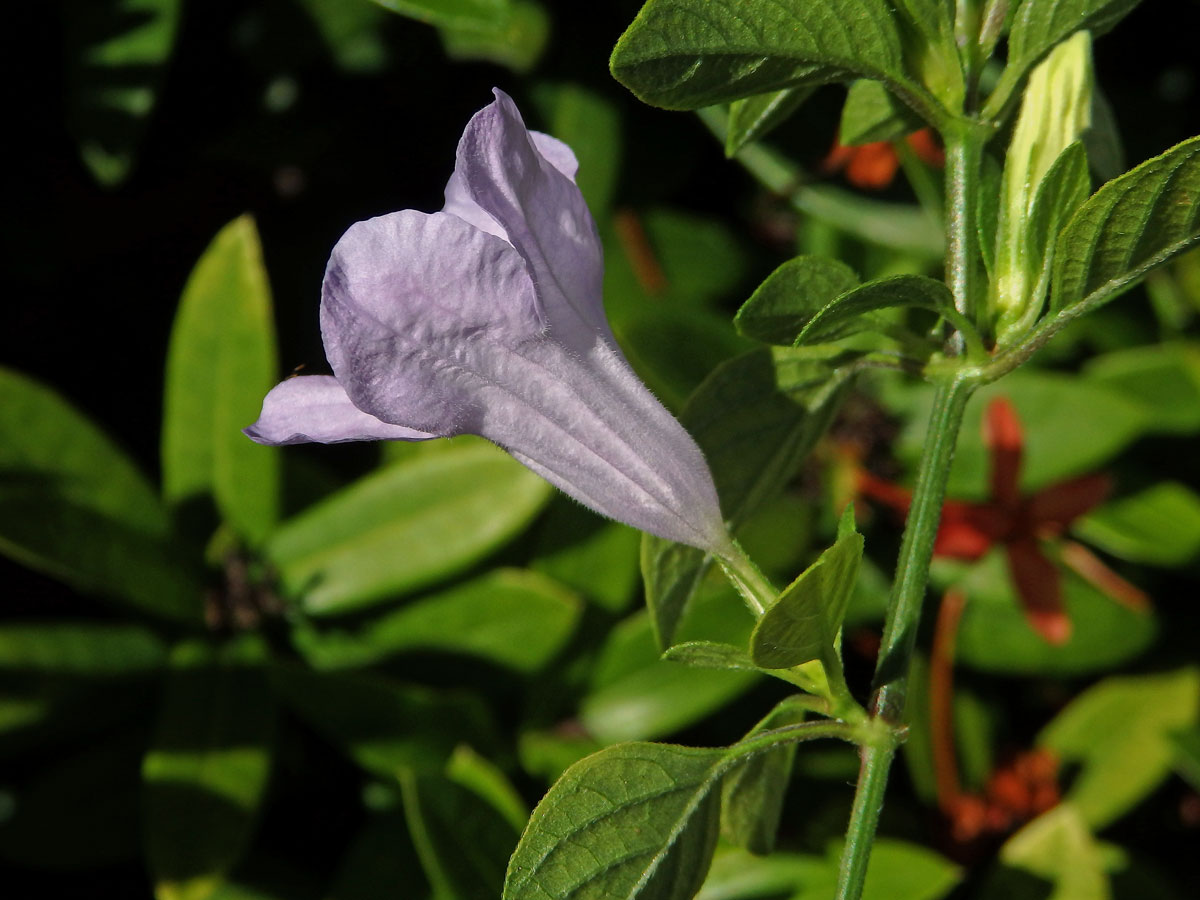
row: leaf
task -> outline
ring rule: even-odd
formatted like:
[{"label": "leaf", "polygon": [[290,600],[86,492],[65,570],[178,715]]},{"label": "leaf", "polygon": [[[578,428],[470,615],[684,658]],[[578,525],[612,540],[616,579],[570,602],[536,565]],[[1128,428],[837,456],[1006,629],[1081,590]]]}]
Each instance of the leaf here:
[{"label": "leaf", "polygon": [[304,657],[316,668],[331,669],[367,666],[407,652],[439,652],[481,659],[518,672],[533,673],[546,665],[572,635],[581,610],[578,599],[553,581],[532,572],[515,569],[497,569],[467,583],[416,601],[369,621],[357,631],[298,631],[295,636]]},{"label": "leaf", "polygon": [[1003,176],[1001,165],[991,154],[984,152],[982,157],[980,171],[980,188],[978,192],[976,221],[980,250],[989,279],[994,278],[996,267],[997,239],[1002,192]]},{"label": "leaf", "polygon": [[1157,344],[1149,346],[1128,348],[1094,357],[1085,364],[1084,370],[1087,380],[1120,392],[1125,398],[1133,401],[1148,414],[1147,425],[1156,431],[1169,434],[1190,434],[1200,430],[1200,345],[1187,342]]},{"label": "leaf", "polygon": [[178,0],[112,0],[85,2],[69,2],[62,21],[67,27],[68,66],[67,125],[78,144],[81,157],[100,185],[114,187],[127,177],[159,92],[164,68],[169,59],[177,32],[182,3]]},{"label": "leaf", "polygon": [[726,156],[732,158],[743,146],[760,140],[794,113],[812,94],[814,89],[810,87],[793,87],[736,100],[731,103],[725,145]]},{"label": "leaf", "polygon": [[608,215],[619,175],[622,151],[622,120],[616,105],[600,93],[574,81],[535,86],[534,97],[540,107],[547,125],[546,131],[566,143],[575,153],[579,166],[575,179],[591,212],[599,219]]},{"label": "leaf", "polygon": [[1000,850],[999,859],[1007,868],[985,885],[983,893],[988,900],[1016,896],[1022,885],[1025,893],[1029,892],[1028,878],[1014,878],[1014,872],[1026,873],[1053,886],[1051,891],[1037,893],[1049,900],[1109,900],[1111,893],[1102,849],[1078,811],[1071,803],[1062,803],[1026,825],[1006,842]]},{"label": "leaf", "polygon": [[496,25],[501,22],[510,4],[510,0],[371,0],[382,7],[406,17],[437,26],[482,28]]},{"label": "leaf", "polygon": [[750,658],[743,649],[730,644],[711,641],[689,641],[675,644],[664,651],[661,657],[665,660],[682,664],[694,668],[720,670],[740,670],[757,672],[762,671]]},{"label": "leaf", "polygon": [[504,900],[543,900],[547,898],[596,897],[647,900],[690,900],[702,884],[718,837],[719,795],[715,790],[732,759],[730,750],[689,748],[660,744],[618,744],[572,765],[539,803],[510,862],[503,894]]},{"label": "leaf", "polygon": [[201,615],[200,589],[191,571],[172,556],[167,516],[155,492],[133,463],[107,435],[50,389],[18,373],[0,368],[0,553],[79,588],[129,603],[148,613],[168,619],[199,622]]},{"label": "leaf", "polygon": [[[829,352],[779,348],[757,350],[717,367],[691,397],[680,418],[701,447],[712,470],[726,519],[735,532],[763,503],[781,490],[830,424],[852,370],[838,367],[842,359]],[[701,551],[646,535],[642,544],[642,569],[656,636],[661,648],[669,647],[683,611],[711,562]]]},{"label": "leaf", "polygon": [[104,623],[47,621],[31,623],[6,623],[0,627],[0,671],[13,670],[43,674],[65,674],[101,678],[159,671],[166,661],[166,650],[160,639],[152,632],[140,626]]},{"label": "leaf", "polygon": [[505,0],[501,19],[496,24],[483,26],[467,24],[442,25],[439,29],[447,56],[454,60],[485,61],[504,66],[518,73],[527,72],[535,66],[547,44],[550,31],[550,20],[543,6],[535,0]]},{"label": "leaf", "polygon": [[1000,116],[1029,71],[1058,44],[1075,32],[1085,29],[1097,37],[1110,29],[1135,7],[1141,0],[1022,0],[1011,18],[1008,41],[1008,61],[1000,78],[984,106],[982,118],[987,119]]},{"label": "leaf", "polygon": [[900,139],[922,127],[924,123],[906,106],[898,102],[881,82],[861,78],[850,85],[842,112],[837,141],[845,147]]},{"label": "leaf", "polygon": [[485,709],[479,699],[465,694],[435,691],[426,687],[398,684],[373,675],[312,672],[297,665],[275,664],[271,676],[276,691],[291,710],[331,742],[339,746],[362,768],[394,785],[400,771],[439,774],[459,743],[485,748],[493,741]]},{"label": "leaf", "polygon": [[422,877],[420,867],[412,846],[412,840],[403,816],[395,811],[370,816],[343,856],[331,886],[323,895],[323,900],[395,900],[400,897],[423,898],[429,896],[429,890]]},{"label": "leaf", "polygon": [[[511,827],[514,840],[524,828],[529,816],[529,810],[521,796],[497,765],[464,744],[458,746],[447,764],[445,774],[452,781],[466,788],[496,810]],[[504,853],[506,859],[511,848]]]},{"label": "leaf", "polygon": [[1081,142],[1075,142],[1068,146],[1052,164],[1038,185],[1026,224],[1024,237],[1027,259],[1042,261],[1035,296],[1043,297],[1049,282],[1052,265],[1054,260],[1053,249],[1064,225],[1088,198],[1091,186],[1087,155]]},{"label": "leaf", "polygon": [[533,569],[546,575],[610,612],[618,613],[626,609],[640,580],[639,563],[640,533],[629,526],[605,520],[581,505],[564,497],[553,501],[541,518],[537,530],[535,555],[531,563]]},{"label": "leaf", "polygon": [[[1073,632],[1063,645],[1050,645],[1031,628],[1016,595],[1003,554],[998,550],[970,568],[964,580],[951,579],[961,586],[968,598],[960,623],[955,656],[964,665],[978,670],[1015,675],[1075,675],[1104,671],[1138,656],[1150,646],[1159,630],[1155,618],[1148,613],[1135,611],[1102,594],[1099,590],[1070,571],[1063,571],[1063,599]],[[939,586],[948,583],[944,577],[936,578]]]},{"label": "leaf", "polygon": [[1200,728],[1193,727],[1172,733],[1170,740],[1174,750],[1174,769],[1195,789],[1200,789]]},{"label": "leaf", "polygon": [[1200,136],[1184,142],[1102,186],[1078,211],[1057,238],[1051,310],[1076,315],[1093,310],[1132,286],[1148,272],[1200,241]]},{"label": "leaf", "polygon": [[520,834],[500,813],[470,790],[452,781],[434,776],[405,773],[401,778],[406,821],[422,867],[437,896],[462,900],[493,900],[502,890],[507,862]]},{"label": "leaf", "polygon": [[347,612],[432,583],[460,571],[496,549],[526,527],[550,496],[548,484],[494,447],[477,444],[465,446],[447,446],[443,452],[418,457],[369,475],[281,526],[265,547],[267,557],[277,568],[286,594],[298,598],[306,613],[321,615]]},{"label": "leaf", "polygon": [[905,274],[879,279],[850,290],[831,301],[810,319],[795,340],[797,345],[818,343],[833,340],[861,330],[876,330],[868,314],[881,309],[907,307],[926,309],[943,316],[955,316],[953,295],[944,283],[924,276]]},{"label": "leaf", "polygon": [[901,38],[895,13],[884,0],[837,0],[820,4],[779,4],[764,0],[649,0],[618,42],[609,63],[614,77],[646,103],[667,108],[693,109],[795,86],[841,81],[853,74],[889,82],[907,101],[931,111],[933,100],[905,71]]},{"label": "leaf", "polygon": [[1193,667],[1152,675],[1108,678],[1076,697],[1039,735],[1038,743],[1056,753],[1062,761],[1082,766],[1065,797],[1091,828],[1100,828],[1120,817],[1154,789],[1171,770],[1174,754],[1171,733],[1195,726],[1200,710],[1200,672]]},{"label": "leaf", "polygon": [[340,68],[348,72],[371,73],[380,71],[388,63],[388,49],[382,37],[382,20],[388,15],[379,5],[372,3],[344,3],[339,0],[300,0],[301,5],[320,34],[330,54]]},{"label": "leaf", "polygon": [[194,267],[180,301],[167,354],[162,451],[164,495],[168,503],[178,510],[212,495],[221,514],[239,534],[253,544],[260,544],[278,520],[280,503],[280,466],[277,448],[263,447],[247,439],[240,430],[256,419],[264,396],[276,381],[277,365],[270,292],[253,218],[244,215],[222,228]]},{"label": "leaf", "polygon": [[1166,567],[1179,567],[1191,562],[1200,552],[1200,496],[1179,482],[1161,482],[1144,490],[1101,507],[1076,523],[1072,528],[1080,537],[1117,557],[1135,562]]},{"label": "leaf", "polygon": [[783,263],[771,273],[740,308],[734,319],[734,325],[742,335],[768,343],[786,346],[792,345],[806,324],[828,304],[859,285],[859,279],[847,265],[831,258],[801,255]]},{"label": "leaf", "polygon": [[750,639],[751,658],[759,667],[780,669],[789,668],[816,660],[825,664],[839,657],[835,644],[855,582],[863,547],[863,537],[853,528],[852,507],[848,507],[849,527],[843,534],[840,527],[837,541],[779,595],[778,599],[758,620]]},{"label": "leaf", "polygon": [[271,769],[276,709],[264,667],[266,648],[256,636],[248,635],[218,649],[194,641],[179,645],[172,654],[156,731],[142,766],[146,856],[158,900],[202,900],[212,895],[244,852],[253,835]]}]

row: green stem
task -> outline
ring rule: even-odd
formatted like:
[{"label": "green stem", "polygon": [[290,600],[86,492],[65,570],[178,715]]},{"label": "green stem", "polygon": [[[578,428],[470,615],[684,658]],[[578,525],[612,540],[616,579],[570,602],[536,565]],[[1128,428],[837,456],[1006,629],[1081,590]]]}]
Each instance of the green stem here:
[{"label": "green stem", "polygon": [[732,541],[732,551],[728,555],[716,557],[717,561],[755,616],[760,617],[774,602],[778,596],[778,592],[736,541]]},{"label": "green stem", "polygon": [[954,296],[956,309],[970,322],[979,323],[977,288],[977,273],[979,261],[976,205],[978,198],[984,134],[977,124],[964,120],[954,136],[947,136],[946,158],[947,210],[947,236],[946,281]]},{"label": "green stem", "polygon": [[[977,374],[960,372],[937,382],[933,408],[902,542],[876,672],[876,691],[872,706],[873,715],[894,728],[902,723],[906,692],[907,672],[915,640],[950,467],[966,404],[978,383]],[[890,765],[895,752],[895,743],[866,744],[861,751],[861,768],[839,876],[838,900],[857,900],[861,896],[870,852],[882,806]]]}]

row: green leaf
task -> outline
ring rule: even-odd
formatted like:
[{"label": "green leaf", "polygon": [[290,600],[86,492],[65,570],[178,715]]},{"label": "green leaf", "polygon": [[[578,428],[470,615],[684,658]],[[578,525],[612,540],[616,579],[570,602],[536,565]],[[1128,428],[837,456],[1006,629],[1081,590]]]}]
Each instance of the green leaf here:
[{"label": "green leaf", "polygon": [[371,815],[343,856],[331,886],[323,895],[323,900],[396,900],[400,897],[422,899],[429,896],[429,889],[421,875],[421,869],[413,849],[411,837],[403,816],[398,811]]},{"label": "green leaf", "polygon": [[757,622],[750,640],[751,657],[756,664],[765,668],[790,668],[815,660],[825,663],[837,658],[836,640],[853,590],[863,549],[863,537],[855,531],[851,520],[850,531],[839,534],[837,541],[779,595],[776,601]]},{"label": "green leaf", "polygon": [[305,611],[317,615],[347,612],[441,580],[486,556],[525,528],[549,497],[550,487],[541,479],[493,446],[475,444],[464,446],[447,446],[443,452],[420,456],[369,475],[283,525],[265,546],[267,557],[277,567],[286,593],[299,599]]},{"label": "green leaf", "polygon": [[535,86],[534,95],[548,127],[544,129],[571,147],[579,163],[576,181],[591,212],[598,218],[607,216],[611,206],[619,172],[622,152],[622,120],[616,105],[596,91],[574,81]]},{"label": "green leaf", "polygon": [[200,589],[189,569],[176,561],[169,546],[168,517],[155,492],[130,459],[101,430],[50,389],[18,373],[0,368],[0,553],[80,588],[129,603],[148,613],[170,619],[199,622],[201,615]]},{"label": "green leaf", "polygon": [[838,140],[842,145],[851,146],[900,139],[922,127],[924,123],[906,106],[898,102],[881,82],[861,78],[851,84],[842,110]]},{"label": "green leaf", "polygon": [[573,632],[581,611],[578,599],[555,582],[533,572],[514,569],[497,569],[462,585],[413,602],[370,621],[356,631],[298,631],[295,638],[306,659],[317,668],[330,669],[368,666],[404,652],[440,652],[482,659],[519,672],[534,673],[550,661]]},{"label": "green leaf", "polygon": [[521,833],[493,807],[470,790],[453,781],[434,776],[404,773],[401,778],[405,816],[419,860],[436,896],[461,900],[492,900],[499,895],[503,887],[506,865]]},{"label": "green leaf", "polygon": [[242,215],[220,231],[198,261],[185,286],[173,328],[167,356],[162,451],[164,496],[177,509],[213,496],[220,513],[240,535],[255,545],[261,542],[278,521],[280,501],[280,467],[277,449],[250,442],[240,430],[257,419],[263,398],[275,381],[277,365],[270,293],[258,235],[252,217]]},{"label": "green leaf", "polygon": [[1200,241],[1200,204],[1195,200],[1200,190],[1200,136],[1184,142],[1104,185],[1080,208],[1057,239],[1051,310],[1066,312],[1073,316],[1095,309],[1132,286],[1148,272]]},{"label": "green leaf", "polygon": [[1031,69],[1041,61],[1055,46],[1075,32],[1085,29],[1097,37],[1110,29],[1135,7],[1141,0],[1021,0],[1010,20],[1007,64],[999,80],[985,104],[982,116],[985,120],[1000,116]]},{"label": "green leaf", "polygon": [[606,520],[574,501],[561,496],[552,502],[539,522],[532,568],[547,575],[608,611],[617,613],[627,609],[639,580],[639,553],[641,534],[630,526]]},{"label": "green leaf", "polygon": [[[1060,804],[1026,825],[1006,842],[1000,850],[999,860],[1006,868],[998,871],[984,886],[983,895],[987,900],[1000,900],[1017,896],[1033,895],[1052,900],[1110,900],[1111,894],[1104,853],[1073,803]],[[1044,890],[1037,881],[1049,882],[1050,890]],[[1029,876],[1037,880],[1031,886]]]},{"label": "green leaf", "polygon": [[180,19],[181,0],[107,0],[103,2],[75,2],[68,3],[62,20],[66,27],[68,103],[66,114],[67,125],[78,144],[81,157],[99,183],[107,187],[117,186],[128,175],[160,88],[164,68],[169,59]]},{"label": "green leaf", "polygon": [[1191,562],[1200,552],[1200,496],[1179,482],[1161,482],[1151,487],[1103,506],[1076,523],[1072,530],[1080,537],[1117,557],[1135,562],[1166,567],[1179,567]]},{"label": "green leaf", "polygon": [[529,810],[521,796],[499,767],[464,744],[457,746],[446,767],[446,777],[471,791],[498,812],[511,827],[514,837],[523,830],[529,816]]},{"label": "green leaf", "polygon": [[609,63],[614,77],[645,102],[666,108],[693,109],[795,86],[828,83],[856,75],[888,82],[906,101],[932,113],[935,101],[905,73],[902,42],[895,13],[885,0],[840,0],[818,4],[779,4],[763,0],[649,0],[618,42]]},{"label": "green leaf", "polygon": [[719,832],[719,795],[715,790],[733,758],[730,750],[685,748],[671,745],[638,743],[613,746],[573,765],[540,801],[510,862],[503,894],[504,900],[543,900],[572,897],[601,897],[625,900],[691,900],[704,880]]},{"label": "green leaf", "polygon": [[990,154],[984,151],[980,169],[980,187],[977,200],[977,230],[981,253],[989,279],[994,278],[996,267],[996,258],[999,214],[1002,194],[1003,173],[1000,163]]},{"label": "green leaf", "polygon": [[1200,789],[1200,728],[1194,727],[1178,731],[1169,736],[1174,750],[1174,769],[1196,789]]},{"label": "green leaf", "polygon": [[726,156],[732,158],[743,146],[760,140],[794,113],[811,95],[814,89],[810,87],[793,87],[736,100],[730,106],[725,148]]},{"label": "green leaf", "polygon": [[1064,225],[1088,198],[1091,186],[1087,155],[1082,142],[1075,142],[1068,146],[1053,163],[1042,178],[1031,206],[1024,233],[1024,242],[1028,259],[1042,261],[1034,296],[1043,297],[1049,282],[1054,257],[1053,252],[1047,253],[1045,248],[1053,248]]},{"label": "green leaf", "polygon": [[406,17],[437,26],[456,27],[475,27],[480,28],[497,25],[502,21],[510,4],[510,0],[371,0],[381,7]]},{"label": "green leaf", "polygon": [[1192,342],[1159,344],[1125,349],[1094,357],[1085,364],[1084,370],[1087,380],[1117,391],[1140,406],[1148,415],[1147,425],[1156,431],[1169,434],[1190,434],[1200,430],[1200,345]]},{"label": "green leaf", "polygon": [[382,35],[382,21],[388,14],[376,4],[361,2],[348,4],[338,0],[299,0],[338,66],[347,72],[370,73],[380,71],[388,63],[388,50]]},{"label": "green leaf", "polygon": [[750,658],[744,649],[730,644],[712,641],[689,641],[675,644],[663,651],[662,659],[699,669],[727,670],[762,671]]},{"label": "green leaf", "polygon": [[809,320],[796,339],[797,345],[818,343],[833,340],[861,330],[875,330],[878,326],[874,325],[869,314],[882,309],[908,307],[926,309],[943,316],[954,317],[955,311],[952,293],[944,283],[924,276],[905,274],[875,280],[842,294],[827,304]]},{"label": "green leaf", "polygon": [[213,894],[250,843],[263,800],[272,762],[276,709],[265,670],[266,646],[255,636],[249,635],[217,649],[195,641],[181,644],[172,653],[157,728],[142,767],[146,856],[158,900],[201,900]]},{"label": "green leaf", "polygon": [[[796,744],[786,744],[750,758],[727,774],[722,785],[721,830],[725,841],[759,855],[767,855],[773,851],[796,751]],[[749,734],[803,722],[807,711],[803,703],[797,703],[794,697],[783,701],[756,725]]]},{"label": "green leaf", "polygon": [[782,264],[769,275],[742,306],[734,318],[735,327],[743,335],[766,343],[791,346],[807,323],[832,301],[857,287],[860,279],[846,264],[830,258],[813,256],[797,256]]},{"label": "green leaf", "polygon": [[534,0],[504,0],[502,18],[496,24],[480,26],[473,23],[469,24],[442,25],[439,29],[447,56],[452,60],[485,61],[504,66],[518,73],[527,72],[535,66],[547,44],[550,31],[550,19],[542,5]]},{"label": "green leaf", "polygon": [[968,597],[960,624],[956,646],[957,659],[965,666],[984,671],[1016,675],[1050,675],[1067,676],[1103,671],[1140,655],[1153,641],[1159,628],[1152,614],[1134,611],[1107,596],[1070,571],[1063,570],[1063,600],[1073,628],[1069,640],[1061,645],[1050,645],[1031,628],[1017,598],[1003,553],[996,551],[971,567],[964,580],[935,578],[939,587],[956,581]]},{"label": "green leaf", "polygon": [[0,671],[13,670],[36,673],[77,675],[98,678],[159,671],[166,661],[166,650],[162,642],[153,632],[135,625],[46,621],[34,623],[13,623],[0,626]]},{"label": "green leaf", "polygon": [[1171,733],[1195,726],[1200,712],[1200,670],[1185,668],[1159,674],[1108,678],[1078,696],[1039,734],[1038,743],[1054,752],[1066,763],[1078,763],[1081,767],[1065,798],[1091,827],[1100,828],[1120,817],[1154,789],[1171,770],[1174,754]]},{"label": "green leaf", "polygon": [[299,666],[277,664],[272,671],[272,680],[278,694],[295,714],[347,753],[360,767],[394,785],[401,771],[438,774],[460,742],[483,748],[493,742],[484,706],[477,698],[464,694],[436,691],[419,686],[398,684],[377,676],[313,672]]},{"label": "green leaf", "polygon": [[[714,475],[725,517],[735,532],[760,506],[783,488],[829,425],[852,371],[833,352],[777,348],[757,350],[716,368],[690,399],[680,418],[704,452]],[[656,637],[663,650],[671,644],[682,613],[711,562],[702,551],[646,535],[642,545],[642,569]]]}]

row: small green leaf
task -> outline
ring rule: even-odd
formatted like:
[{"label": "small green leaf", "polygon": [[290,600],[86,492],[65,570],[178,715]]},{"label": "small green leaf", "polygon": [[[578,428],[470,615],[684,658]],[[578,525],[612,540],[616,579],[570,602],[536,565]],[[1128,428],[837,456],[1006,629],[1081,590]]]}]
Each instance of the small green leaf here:
[{"label": "small green leaf", "polygon": [[1048,286],[1054,260],[1053,249],[1064,225],[1088,198],[1091,186],[1087,155],[1082,142],[1075,142],[1068,146],[1053,163],[1042,178],[1030,209],[1024,237],[1027,257],[1032,260],[1042,260],[1034,296],[1043,297]]},{"label": "small green leaf", "polygon": [[485,708],[477,698],[464,694],[438,691],[413,685],[398,684],[378,676],[335,673],[317,673],[299,666],[278,664],[272,669],[272,680],[278,694],[295,714],[346,752],[360,767],[394,785],[401,771],[439,774],[459,743],[483,748],[493,742]]},{"label": "small green leaf", "polygon": [[308,661],[317,668],[330,669],[367,666],[406,652],[440,652],[482,659],[519,672],[531,673],[545,666],[571,635],[581,612],[578,598],[551,580],[535,573],[516,569],[497,569],[455,588],[420,599],[369,621],[357,631],[296,632],[296,641]]},{"label": "small green leaf", "polygon": [[143,763],[146,856],[159,900],[204,900],[216,890],[247,847],[256,823],[271,767],[276,708],[264,667],[266,648],[256,637],[249,636],[218,649],[197,642],[181,644],[172,654],[156,733]]},{"label": "small green leaf", "polygon": [[1182,484],[1175,482],[1161,482],[1142,491],[1103,506],[1075,524],[1073,529],[1080,537],[1117,557],[1139,563],[1169,567],[1179,567],[1191,562],[1200,552],[1200,496]]},{"label": "small green leaf", "polygon": [[1192,342],[1159,344],[1124,349],[1094,357],[1085,364],[1084,370],[1087,380],[1114,390],[1133,401],[1148,414],[1147,425],[1156,431],[1169,434],[1190,434],[1200,430],[1200,345]]},{"label": "small green leaf", "polygon": [[443,452],[417,457],[369,475],[283,525],[265,546],[267,556],[279,571],[286,593],[298,598],[306,611],[319,616],[357,609],[443,579],[487,555],[521,531],[541,509],[552,489],[541,479],[493,446],[447,446]]},{"label": "small green leaf", "polygon": [[1108,678],[1078,696],[1041,732],[1037,742],[1053,751],[1066,763],[1078,763],[1081,767],[1065,798],[1092,828],[1100,828],[1120,817],[1156,788],[1171,769],[1175,752],[1171,736],[1175,731],[1196,726],[1200,708],[1200,671],[1190,667],[1160,674]]},{"label": "small green leaf", "polygon": [[864,79],[851,83],[842,112],[838,140],[842,145],[851,146],[877,142],[898,140],[921,128],[924,123],[906,106],[898,102],[881,82]]},{"label": "small green leaf", "polygon": [[693,109],[796,86],[842,81],[850,74],[887,81],[905,100],[932,115],[936,103],[906,72],[901,38],[894,10],[883,0],[835,0],[819,4],[779,4],[761,0],[649,0],[618,42],[609,63],[614,77],[645,102],[666,108]]},{"label": "small green leaf", "polygon": [[503,900],[537,900],[589,896],[628,900],[690,900],[701,886],[716,844],[719,825],[719,795],[715,790],[731,761],[729,749],[698,749],[660,744],[633,743],[614,746],[584,759],[567,770],[538,805],[511,860],[503,892]]},{"label": "small green leaf", "polygon": [[1000,850],[999,859],[1005,868],[998,870],[984,886],[983,895],[986,900],[997,900],[1026,895],[1030,890],[1030,876],[1049,883],[1049,890],[1035,881],[1037,896],[1046,896],[1048,900],[1110,900],[1111,894],[1103,852],[1084,819],[1072,803],[1067,802],[1058,805],[1026,825],[1006,842]]},{"label": "small green leaf", "polygon": [[837,652],[835,645],[854,585],[863,549],[863,538],[856,530],[840,534],[834,545],[822,553],[820,557],[781,593],[776,601],[757,622],[750,640],[751,657],[756,664],[765,668],[789,668],[815,660],[824,662],[836,658]]},{"label": "small green leaf", "polygon": [[[766,501],[781,490],[830,424],[852,371],[833,352],[779,348],[758,350],[731,361],[713,371],[689,401],[680,419],[699,443],[712,469],[725,515],[735,531]],[[659,647],[669,647],[682,613],[712,561],[701,551],[646,535],[642,545],[642,569]]]},{"label": "small green leaf", "polygon": [[744,649],[730,644],[711,641],[689,641],[675,644],[664,651],[662,659],[695,668],[721,670],[761,671],[748,656]]},{"label": "small green leaf", "polygon": [[129,603],[148,613],[169,619],[197,622],[201,619],[201,590],[190,569],[175,558],[170,546],[168,517],[155,492],[133,463],[106,434],[50,389],[18,373],[0,368],[0,553],[71,584],[84,591],[95,592]]},{"label": "small green leaf", "polygon": [[128,174],[158,95],[165,66],[171,55],[181,13],[181,0],[107,0],[103,2],[76,2],[68,3],[63,14],[68,52],[67,124],[79,146],[81,157],[99,183],[109,188],[118,185]]},{"label": "small green leaf", "polygon": [[177,509],[212,495],[221,514],[241,536],[256,545],[262,541],[278,520],[280,499],[278,450],[250,442],[240,430],[256,420],[264,397],[276,379],[277,365],[270,293],[254,219],[244,215],[226,226],[213,240],[192,271],[179,304],[167,356],[162,447],[164,496]]},{"label": "small green leaf", "polygon": [[831,301],[811,318],[796,338],[797,345],[819,343],[834,340],[861,330],[876,330],[869,314],[882,309],[908,307],[926,309],[943,316],[953,317],[955,313],[953,295],[945,283],[924,276],[905,274],[879,279],[850,290]]},{"label": "small green leaf", "polygon": [[1011,19],[1009,32],[1007,65],[986,103],[982,114],[984,119],[1000,116],[1030,70],[1042,60],[1055,46],[1075,32],[1086,29],[1096,37],[1110,29],[1135,7],[1141,0],[1021,0]]},{"label": "small green leaf", "polygon": [[466,787],[441,777],[403,773],[401,781],[406,821],[422,867],[437,896],[462,900],[493,900],[502,890],[507,862],[521,833],[492,806]]},{"label": "small green leaf", "polygon": [[742,147],[759,140],[792,115],[811,95],[814,89],[810,87],[793,87],[736,100],[731,103],[725,145],[726,156],[732,158]]},{"label": "small green leaf", "polygon": [[605,520],[573,500],[564,497],[554,500],[541,518],[536,533],[536,550],[531,565],[534,570],[545,574],[608,611],[618,613],[628,608],[639,581],[639,553],[641,534],[630,526]]},{"label": "small green leaf", "polygon": [[[518,73],[525,73],[534,67],[546,46],[550,31],[550,18],[538,0],[503,0],[501,18],[494,24],[481,25],[470,23],[441,25],[439,29],[447,56],[455,60],[484,61],[504,66]],[[381,0],[390,3],[394,0]]]},{"label": "small green leaf", "polygon": [[464,744],[456,748],[446,767],[446,777],[471,791],[485,801],[507,821],[513,830],[514,837],[523,830],[529,816],[529,810],[521,796],[499,767]]},{"label": "small green leaf", "polygon": [[797,256],[776,268],[741,307],[735,317],[734,324],[738,331],[745,336],[768,343],[786,346],[792,345],[806,324],[832,301],[857,287],[860,280],[846,264],[829,258],[813,256]]},{"label": "small green leaf", "polygon": [[1184,142],[1104,185],[1080,208],[1057,239],[1051,310],[1068,312],[1073,316],[1096,308],[1132,286],[1148,272],[1200,241],[1200,136]]}]

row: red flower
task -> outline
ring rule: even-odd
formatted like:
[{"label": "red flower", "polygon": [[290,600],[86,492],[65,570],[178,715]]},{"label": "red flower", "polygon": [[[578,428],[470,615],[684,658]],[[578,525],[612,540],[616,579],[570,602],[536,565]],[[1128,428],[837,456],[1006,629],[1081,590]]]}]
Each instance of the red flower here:
[{"label": "red flower", "polygon": [[[900,160],[892,142],[884,141],[846,147],[836,140],[833,147],[821,164],[821,171],[828,174],[844,170],[847,181],[861,188],[879,190],[888,186],[893,180],[900,165]],[[926,128],[908,135],[905,140],[918,157],[930,164],[939,167],[944,165],[944,153],[934,138],[930,129]]]},{"label": "red flower", "polygon": [[[1061,644],[1070,638],[1071,624],[1064,608],[1060,569],[1044,550],[1048,542],[1054,542],[1059,560],[1113,599],[1136,609],[1145,609],[1149,603],[1145,594],[1115,573],[1081,544],[1061,539],[1073,521],[1103,501],[1111,487],[1109,477],[1099,474],[1087,475],[1055,484],[1029,496],[1021,496],[1018,485],[1023,447],[1022,429],[1010,401],[999,397],[990,403],[984,420],[984,440],[991,456],[990,499],[981,503],[946,500],[934,548],[934,555],[971,561],[981,558],[995,545],[1004,548],[1013,585],[1031,626],[1050,643]],[[860,469],[857,481],[858,492],[905,514],[909,508],[909,492]]]}]

